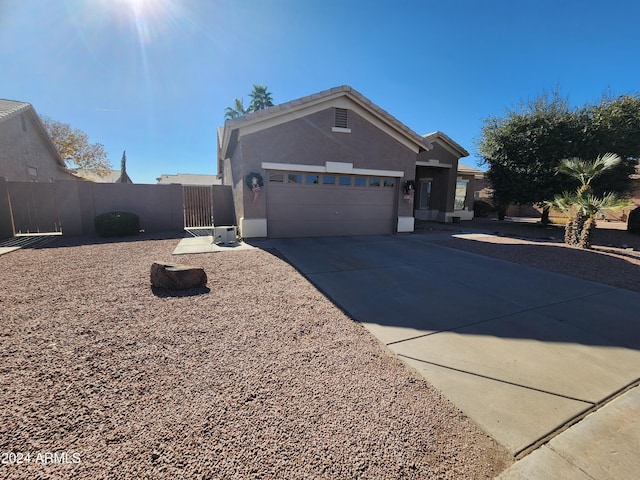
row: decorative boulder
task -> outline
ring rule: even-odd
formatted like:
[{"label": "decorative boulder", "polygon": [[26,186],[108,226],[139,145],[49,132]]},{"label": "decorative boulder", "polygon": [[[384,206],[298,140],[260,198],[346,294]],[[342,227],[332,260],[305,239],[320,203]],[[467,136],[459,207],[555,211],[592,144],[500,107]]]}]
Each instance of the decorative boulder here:
[{"label": "decorative boulder", "polygon": [[172,264],[161,262],[154,262],[150,271],[151,284],[155,287],[171,290],[183,290],[193,288],[206,286],[207,282],[207,276],[203,268],[180,264]]}]

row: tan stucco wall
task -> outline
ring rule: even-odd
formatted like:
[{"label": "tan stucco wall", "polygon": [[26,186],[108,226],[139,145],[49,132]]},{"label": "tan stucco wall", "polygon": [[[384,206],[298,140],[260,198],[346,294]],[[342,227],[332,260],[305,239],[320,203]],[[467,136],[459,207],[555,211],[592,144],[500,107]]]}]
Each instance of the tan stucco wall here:
[{"label": "tan stucco wall", "polygon": [[[332,132],[334,109],[330,107],[325,110],[279,125],[241,137],[232,160],[232,170],[235,165],[241,165],[240,159],[244,160],[241,171],[233,171],[233,181],[236,188],[241,184],[244,210],[238,217],[257,218],[266,218],[266,198],[268,194],[268,186],[264,189],[257,201],[253,204],[253,194],[244,184],[244,176],[250,172],[258,172],[266,179],[266,172],[261,168],[262,162],[324,166],[326,162],[344,162],[353,164],[353,168],[362,169],[394,170],[405,172],[396,187],[397,216],[413,216],[412,206],[403,200],[402,186],[406,180],[414,179],[416,154],[389,135],[379,129],[353,111],[349,110],[349,125],[352,133]],[[236,195],[236,206],[239,199]]]},{"label": "tan stucco wall", "polygon": [[13,231],[7,186],[7,182],[0,176],[0,239],[9,238],[13,236]]},{"label": "tan stucco wall", "polygon": [[[148,232],[175,231],[183,230],[184,224],[183,189],[181,185],[108,184],[101,184],[68,180],[51,183],[19,182],[0,182],[0,198],[7,198],[7,193],[13,189],[20,193],[27,189],[31,190],[29,198],[34,199],[37,208],[38,203],[47,202],[47,207],[52,207],[58,212],[63,234],[70,235],[95,234],[94,219],[97,215],[113,211],[127,211],[139,215],[141,228]],[[3,226],[0,230],[0,234],[8,237],[14,234],[4,227],[11,222],[8,203],[0,200],[0,220]],[[13,202],[14,215],[18,215],[18,210],[27,207],[19,202]],[[47,193],[54,189],[53,201]],[[38,210],[46,210],[43,206]]]},{"label": "tan stucco wall", "polygon": [[[45,139],[32,111],[29,110],[0,122],[0,177],[4,177],[9,181],[29,181],[48,182],[58,180],[71,180],[75,178],[63,170],[57,162],[51,147]],[[37,177],[29,176],[29,167],[37,168]]]}]

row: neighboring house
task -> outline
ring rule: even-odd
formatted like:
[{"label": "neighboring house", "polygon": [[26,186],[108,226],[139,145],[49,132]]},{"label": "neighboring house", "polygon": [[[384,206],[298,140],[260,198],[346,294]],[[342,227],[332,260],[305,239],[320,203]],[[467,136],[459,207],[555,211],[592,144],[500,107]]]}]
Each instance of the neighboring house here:
[{"label": "neighboring house", "polygon": [[468,155],[467,151],[442,132],[436,132],[422,137],[349,86],[342,86],[226,121],[218,133],[218,165],[224,184],[232,186],[236,216],[242,237],[287,237],[333,235],[380,234],[413,231],[415,218],[447,222],[472,216],[473,190],[469,185],[476,172],[458,172],[458,159]]},{"label": "neighboring house", "polygon": [[42,122],[30,103],[0,99],[0,177],[4,177],[8,181],[52,182],[58,180],[78,180],[67,169],[64,162],[46,131]]},{"label": "neighboring house", "polygon": [[[465,199],[465,210],[466,218],[462,219],[473,219],[473,202],[476,200],[482,199],[486,192],[482,190],[485,188],[484,177],[485,172],[469,165],[459,162],[458,165],[458,181],[463,180],[467,182],[467,195]],[[456,200],[456,209],[458,203]]]},{"label": "neighboring house", "polygon": [[198,186],[221,185],[222,181],[221,177],[217,175],[193,174],[188,174],[181,173],[177,174],[161,174],[161,176],[157,178],[157,184],[178,184],[190,186]]},{"label": "neighboring house", "polygon": [[125,183],[132,184],[133,182],[126,172],[125,173],[124,179],[122,179],[122,174],[120,170],[108,170],[105,175],[98,174],[97,171],[89,169],[73,169],[72,172],[79,178],[97,183]]},{"label": "neighboring house", "polygon": [[492,198],[493,191],[486,177],[486,172],[482,171],[482,178],[476,179],[475,184],[475,189],[474,196],[475,200],[479,200],[487,202],[492,204],[493,201]]}]

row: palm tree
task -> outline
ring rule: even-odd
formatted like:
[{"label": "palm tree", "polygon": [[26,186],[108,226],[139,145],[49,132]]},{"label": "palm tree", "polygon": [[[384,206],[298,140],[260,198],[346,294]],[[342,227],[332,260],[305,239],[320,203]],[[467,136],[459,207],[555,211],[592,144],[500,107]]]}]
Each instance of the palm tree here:
[{"label": "palm tree", "polygon": [[273,102],[272,95],[267,89],[269,88],[266,86],[253,84],[253,91],[248,95],[252,98],[248,109],[253,112],[270,107],[274,105]]},{"label": "palm tree", "polygon": [[225,110],[225,119],[235,119],[251,110],[249,109],[245,109],[243,103],[243,99],[237,99],[237,97],[234,101],[234,107],[227,107]]},{"label": "palm tree", "polygon": [[629,201],[620,197],[614,193],[607,193],[600,197],[593,194],[591,183],[596,177],[619,164],[622,159],[617,155],[610,152],[592,161],[586,161],[579,158],[573,158],[561,160],[556,172],[568,175],[578,180],[580,184],[575,193],[564,192],[560,195],[556,195],[553,201],[547,202],[549,206],[565,212],[569,217],[565,230],[565,243],[586,249],[591,247],[591,240],[593,232],[596,227],[596,214],[601,211],[622,209],[629,205]]}]

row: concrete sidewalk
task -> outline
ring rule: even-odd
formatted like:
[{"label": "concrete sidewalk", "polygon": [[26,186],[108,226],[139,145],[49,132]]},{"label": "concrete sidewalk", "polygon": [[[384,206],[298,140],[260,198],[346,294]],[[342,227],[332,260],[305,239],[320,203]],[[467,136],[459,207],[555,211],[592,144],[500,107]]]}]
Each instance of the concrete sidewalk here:
[{"label": "concrete sidewalk", "polygon": [[237,251],[254,249],[256,248],[243,242],[238,242],[227,244],[217,244],[213,242],[213,237],[210,235],[208,236],[186,237],[181,240],[172,253],[174,255],[188,254],[209,253],[231,251]]},{"label": "concrete sidewalk", "polygon": [[639,461],[638,457],[640,422],[640,387],[635,387],[605,405],[524,458],[497,477],[500,480],[524,480],[560,478],[564,479],[587,480],[616,479],[632,479],[638,477]]},{"label": "concrete sidewalk", "polygon": [[[268,245],[276,248],[317,286],[445,395],[517,458],[535,450],[532,462],[562,456],[561,438],[571,445],[573,429],[601,418],[608,423],[613,404],[623,417],[629,411],[637,416],[637,393],[627,393],[606,405],[618,393],[637,384],[640,374],[640,294],[633,292],[434,245],[430,235],[339,237],[269,240]],[[623,441],[635,449],[640,448],[640,429],[637,423],[630,423]],[[619,462],[602,455],[583,460],[596,465]],[[506,478],[544,478],[521,473],[514,467]],[[590,413],[597,412],[555,438],[558,432]],[[593,478],[624,478],[623,472],[613,470],[616,475]],[[634,456],[631,461],[635,472],[640,466],[640,460]],[[618,438],[614,431],[610,436],[615,447]],[[556,444],[537,448],[553,438]],[[585,469],[576,467],[578,473],[588,475]],[[599,439],[591,438],[587,442],[598,443]],[[578,459],[570,465],[581,465]]]}]

